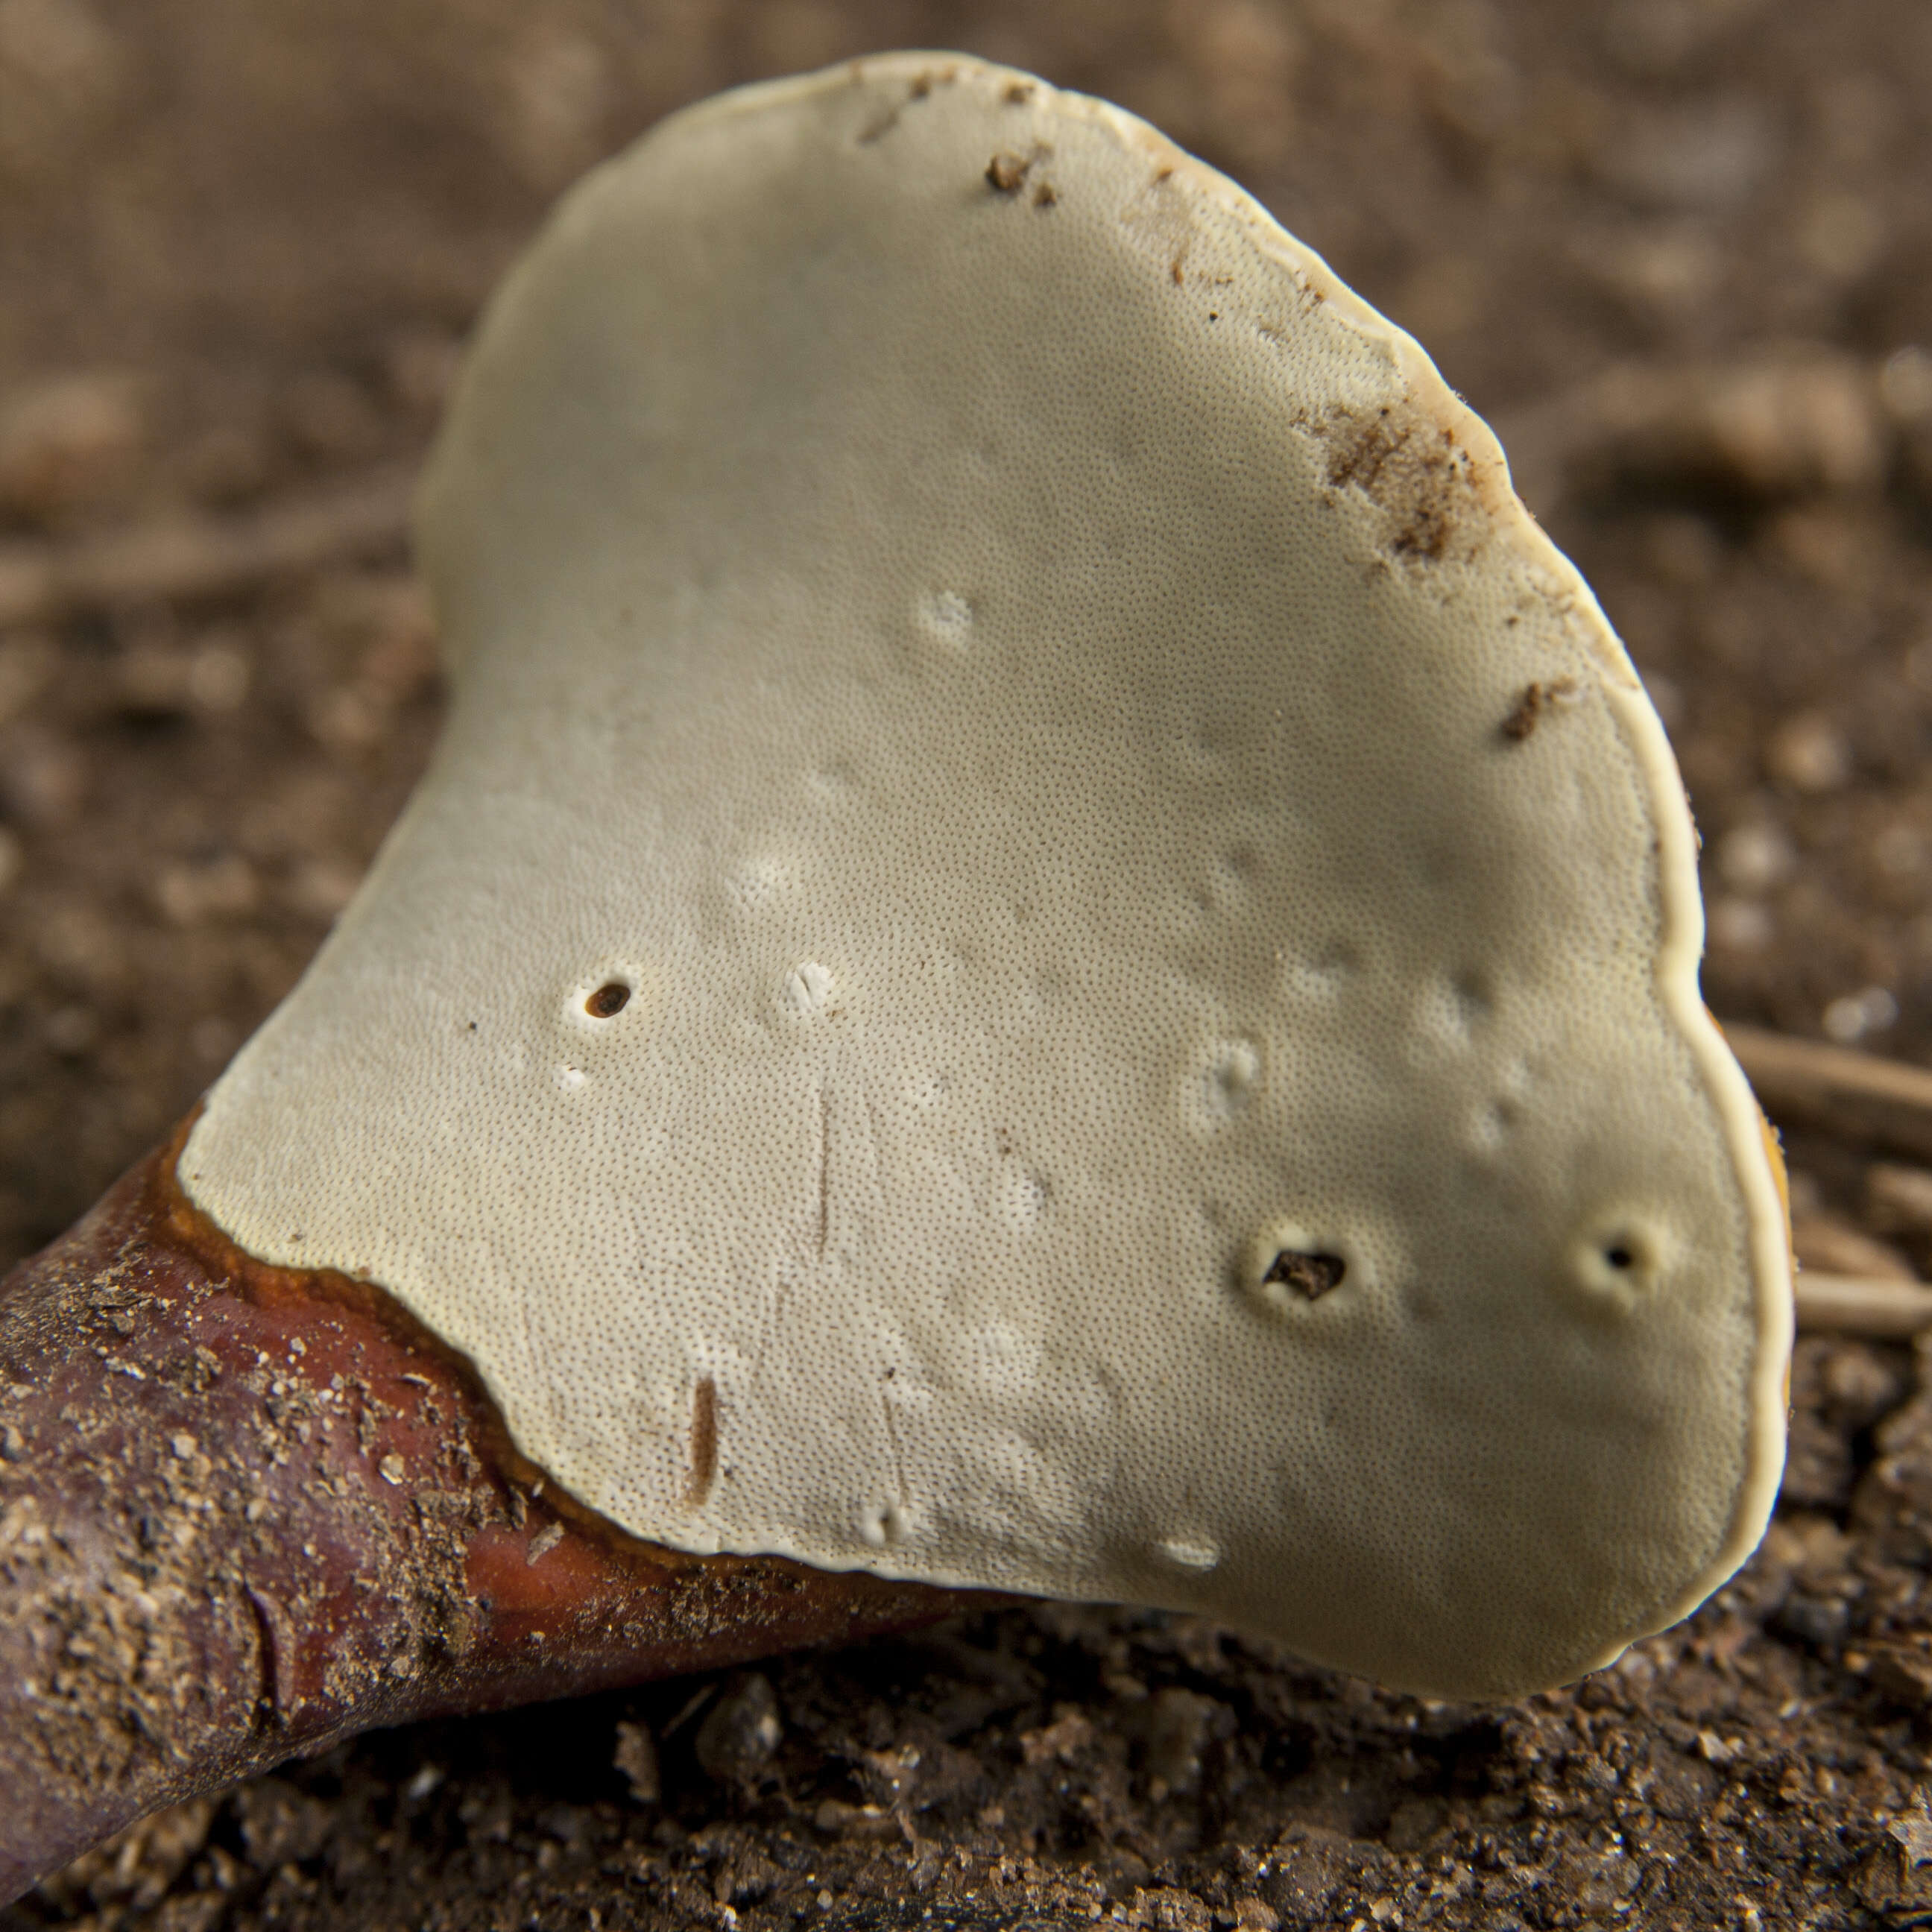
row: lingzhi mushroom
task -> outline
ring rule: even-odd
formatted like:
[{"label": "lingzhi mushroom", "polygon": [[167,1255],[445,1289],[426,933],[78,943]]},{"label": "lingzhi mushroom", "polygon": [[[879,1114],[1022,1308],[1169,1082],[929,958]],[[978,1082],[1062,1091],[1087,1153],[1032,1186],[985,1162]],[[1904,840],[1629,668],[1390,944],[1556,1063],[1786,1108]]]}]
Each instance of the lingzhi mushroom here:
[{"label": "lingzhi mushroom", "polygon": [[1696,988],[1701,928],[1691,820],[1661,726],[1589,592],[1511,494],[1501,450],[1422,354],[1234,185],[1118,110],[959,56],[891,56],[729,94],[678,115],[572,192],[489,308],[420,493],[418,524],[454,700],[434,764],[314,965],[171,1142],[8,1286],[0,1309],[1,1893],[146,1810],[377,1723],[611,1684],[943,1615],[984,1591],[1198,1611],[1397,1687],[1494,1699],[1571,1679],[1689,1611],[1756,1544],[1778,1482],[1792,1289],[1774,1148]]}]

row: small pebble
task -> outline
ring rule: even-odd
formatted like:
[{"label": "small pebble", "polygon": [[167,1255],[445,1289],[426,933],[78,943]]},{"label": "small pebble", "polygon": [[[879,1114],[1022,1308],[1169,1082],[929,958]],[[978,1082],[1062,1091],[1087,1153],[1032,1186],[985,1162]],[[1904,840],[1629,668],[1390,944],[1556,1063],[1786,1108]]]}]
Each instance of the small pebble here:
[{"label": "small pebble", "polygon": [[698,1731],[694,1748],[700,1766],[714,1779],[725,1783],[746,1781],[755,1775],[776,1753],[784,1735],[776,1697],[770,1681],[762,1673],[749,1672],[733,1683],[712,1708]]},{"label": "small pebble", "polygon": [[616,1744],[613,1766],[626,1779],[633,1801],[641,1805],[653,1804],[659,1800],[662,1789],[658,1759],[653,1738],[648,1727],[640,1724],[620,1721],[616,1727]]}]

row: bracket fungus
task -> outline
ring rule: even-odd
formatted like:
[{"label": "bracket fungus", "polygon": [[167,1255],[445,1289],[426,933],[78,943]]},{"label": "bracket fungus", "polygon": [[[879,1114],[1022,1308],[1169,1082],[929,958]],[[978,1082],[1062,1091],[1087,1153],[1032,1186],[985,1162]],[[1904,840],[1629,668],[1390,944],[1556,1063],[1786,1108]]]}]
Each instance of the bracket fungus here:
[{"label": "bracket fungus", "polygon": [[[434,766],[322,953],[172,1144],[7,1292],[6,1781],[55,1794],[14,1874],[138,1809],[374,1721],[634,1677],[944,1611],[963,1588],[1198,1611],[1400,1688],[1490,1699],[1571,1679],[1689,1611],[1756,1544],[1779,1479],[1792,1288],[1774,1148],[1696,988],[1701,929],[1691,820],[1662,728],[1590,592],[1511,494],[1501,450],[1422,354],[1234,185],[1120,110],[962,57],[898,55],[731,94],[679,114],[574,190],[489,308],[419,495],[418,542],[441,621],[454,706]],[[95,1664],[52,1667],[53,1632],[86,1629]],[[86,1426],[56,1443],[56,1394]],[[236,1721],[216,1666],[250,1687]]]}]

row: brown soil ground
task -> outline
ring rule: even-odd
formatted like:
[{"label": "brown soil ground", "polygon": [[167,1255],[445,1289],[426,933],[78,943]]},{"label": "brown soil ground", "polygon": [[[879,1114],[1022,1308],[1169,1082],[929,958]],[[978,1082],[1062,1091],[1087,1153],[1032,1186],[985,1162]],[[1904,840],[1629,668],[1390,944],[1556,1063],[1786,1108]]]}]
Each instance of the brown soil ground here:
[{"label": "brown soil ground", "polygon": [[[1706,986],[1718,1012],[1932,1062],[1932,16],[1918,0],[0,0],[0,576],[62,546],[192,514],[246,518],[334,485],[368,496],[421,450],[476,304],[560,186],[675,104],[725,84],[893,44],[962,46],[1120,99],[1243,179],[1370,298],[1412,327],[1505,438],[1530,500],[1595,583],[1672,727],[1702,830],[1713,926]],[[1189,1620],[1124,1611],[1011,1611],[911,1640],[496,1718],[378,1735],[160,1820],[0,1916],[0,1927],[454,1928],[1127,1924],[1154,1928],[1870,1925],[1932,1922],[1931,1354],[1812,1339],[1801,1345],[1784,1506],[1762,1553],[1700,1616],[1570,1692],[1484,1710],[1388,1696]],[[440,712],[431,633],[397,538],[380,519],[331,562],[190,597],[79,596],[58,620],[0,628],[0,1267],[54,1234],[179,1114],[300,971],[425,758]],[[1871,1148],[1795,1138],[1798,1208],[1818,1265],[1932,1264],[1931,1230],[1870,1196]]]}]

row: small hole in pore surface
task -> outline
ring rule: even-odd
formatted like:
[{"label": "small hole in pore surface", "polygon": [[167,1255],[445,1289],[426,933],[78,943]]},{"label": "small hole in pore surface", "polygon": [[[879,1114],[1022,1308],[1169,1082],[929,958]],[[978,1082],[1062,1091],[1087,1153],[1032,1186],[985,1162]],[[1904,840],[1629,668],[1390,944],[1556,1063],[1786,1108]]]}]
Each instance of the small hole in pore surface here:
[{"label": "small hole in pore surface", "polygon": [[584,1010],[595,1018],[610,1018],[622,1010],[631,998],[632,988],[621,981],[610,980],[599,986],[586,998]]},{"label": "small hole in pore surface", "polygon": [[1280,1284],[1312,1302],[1339,1286],[1346,1273],[1346,1263],[1341,1257],[1326,1253],[1284,1250],[1279,1251],[1262,1277],[1264,1284]]},{"label": "small hole in pore surface", "polygon": [[1618,1241],[1607,1244],[1604,1250],[1604,1258],[1607,1265],[1613,1270],[1620,1272],[1628,1271],[1635,1265],[1636,1257],[1633,1250],[1627,1244]]}]

